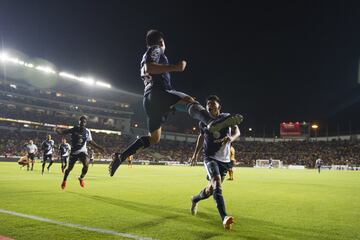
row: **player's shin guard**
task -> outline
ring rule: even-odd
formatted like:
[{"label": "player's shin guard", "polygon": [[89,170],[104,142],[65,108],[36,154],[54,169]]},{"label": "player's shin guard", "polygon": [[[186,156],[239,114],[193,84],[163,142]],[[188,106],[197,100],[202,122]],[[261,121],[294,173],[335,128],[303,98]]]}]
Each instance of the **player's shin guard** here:
[{"label": "player's shin guard", "polygon": [[204,190],[201,190],[199,194],[194,196],[193,195],[192,201],[196,203],[202,200],[209,198],[211,195],[210,191],[209,193],[206,193],[206,188],[202,189]]},{"label": "player's shin guard", "polygon": [[67,169],[66,169],[64,174],[63,181],[66,181],[68,176],[70,172],[73,168],[75,163],[71,164],[70,162],[69,165]]},{"label": "player's shin guard", "polygon": [[212,121],[214,120],[210,115],[208,111],[201,105],[197,102],[192,103],[187,105],[189,115],[194,119],[198,120],[207,125]]},{"label": "player's shin guard", "polygon": [[50,162],[47,168],[49,170],[53,163],[53,161],[50,161]]},{"label": "player's shin guard", "polygon": [[220,215],[222,220],[224,220],[225,216],[227,216],[226,210],[225,207],[224,199],[222,195],[222,189],[220,188],[215,188],[213,192],[213,197],[216,202],[218,211]]},{"label": "player's shin guard", "polygon": [[42,175],[44,172],[44,167],[45,169],[46,162],[47,161],[43,160],[42,167]]},{"label": "player's shin guard", "polygon": [[84,165],[82,169],[82,173],[81,173],[80,177],[82,180],[85,176],[88,170],[88,165]]},{"label": "player's shin guard", "polygon": [[148,136],[143,136],[139,138],[128,147],[121,155],[121,160],[123,161],[129,157],[130,156],[136,153],[139,149],[144,148],[146,148],[150,146],[150,137]]}]

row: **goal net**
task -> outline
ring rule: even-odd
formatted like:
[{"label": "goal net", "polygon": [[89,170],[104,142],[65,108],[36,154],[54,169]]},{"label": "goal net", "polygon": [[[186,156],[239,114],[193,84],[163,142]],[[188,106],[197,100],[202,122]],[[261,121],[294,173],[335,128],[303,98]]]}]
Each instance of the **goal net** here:
[{"label": "goal net", "polygon": [[276,159],[272,159],[272,166],[270,166],[270,162],[269,159],[258,159],[257,158],[255,167],[258,168],[271,168],[269,167],[276,168],[282,168],[283,164],[282,166],[282,161]]}]

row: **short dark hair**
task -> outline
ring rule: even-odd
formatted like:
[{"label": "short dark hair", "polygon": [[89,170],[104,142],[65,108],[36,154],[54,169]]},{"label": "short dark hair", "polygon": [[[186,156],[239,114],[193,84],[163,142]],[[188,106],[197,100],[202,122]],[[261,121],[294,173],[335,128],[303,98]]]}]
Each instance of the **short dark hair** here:
[{"label": "short dark hair", "polygon": [[83,115],[79,118],[81,122],[82,118],[83,119],[87,120],[87,116],[85,115]]},{"label": "short dark hair", "polygon": [[219,103],[220,105],[220,98],[218,96],[214,95],[210,95],[206,98],[206,102],[211,101],[215,101]]},{"label": "short dark hair", "polygon": [[149,30],[146,35],[146,42],[147,46],[159,45],[161,39],[164,39],[164,34],[161,32],[157,30],[152,30],[154,29],[150,30]]}]

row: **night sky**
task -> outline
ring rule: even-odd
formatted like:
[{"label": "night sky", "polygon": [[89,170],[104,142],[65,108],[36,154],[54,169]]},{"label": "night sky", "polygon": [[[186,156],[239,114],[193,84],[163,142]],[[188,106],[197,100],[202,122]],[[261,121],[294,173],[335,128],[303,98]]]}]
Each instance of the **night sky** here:
[{"label": "night sky", "polygon": [[142,94],[143,84],[139,76],[139,64],[145,49],[145,32],[150,29],[158,29],[164,33],[167,47],[166,54],[172,63],[184,59],[189,63],[185,73],[174,73],[171,77],[176,90],[188,93],[203,102],[207,95],[216,94],[221,98],[224,111],[242,113],[246,120],[243,126],[261,129],[265,126],[268,130],[278,126],[281,121],[316,121],[322,124],[329,124],[331,132],[338,123],[345,129],[350,121],[354,131],[359,128],[360,112],[358,79],[360,48],[360,4],[353,4],[348,1],[258,1],[251,4],[239,1],[169,1],[28,1],[0,0],[0,35],[3,47],[16,49],[32,57],[44,58],[54,63],[59,67],[75,73],[88,73],[112,83],[115,87]]}]

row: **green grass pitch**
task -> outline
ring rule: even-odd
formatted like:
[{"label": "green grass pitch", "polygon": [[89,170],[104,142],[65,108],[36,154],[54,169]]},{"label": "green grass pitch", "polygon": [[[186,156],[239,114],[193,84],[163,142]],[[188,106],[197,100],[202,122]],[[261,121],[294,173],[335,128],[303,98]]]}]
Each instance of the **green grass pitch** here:
[{"label": "green grass pitch", "polygon": [[[213,198],[200,202],[198,216],[192,216],[189,211],[191,195],[196,194],[206,185],[205,172],[203,167],[159,166],[121,166],[114,177],[110,178],[107,173],[107,165],[95,165],[89,168],[84,189],[80,188],[77,178],[82,167],[78,163],[71,172],[65,192],[60,189],[62,177],[59,164],[54,164],[51,172],[40,176],[40,164],[36,163],[34,173],[19,169],[16,163],[1,163],[0,164],[0,209],[7,210],[69,223],[133,234],[154,239],[245,239],[251,240],[262,239],[360,239],[360,172],[350,171],[323,171],[320,175],[314,170],[301,170],[236,168],[234,182],[224,181],[223,192],[228,213],[234,216],[236,222],[231,231],[224,231]],[[122,237],[87,231],[6,214],[0,212],[0,235],[16,239],[127,239]]]}]

